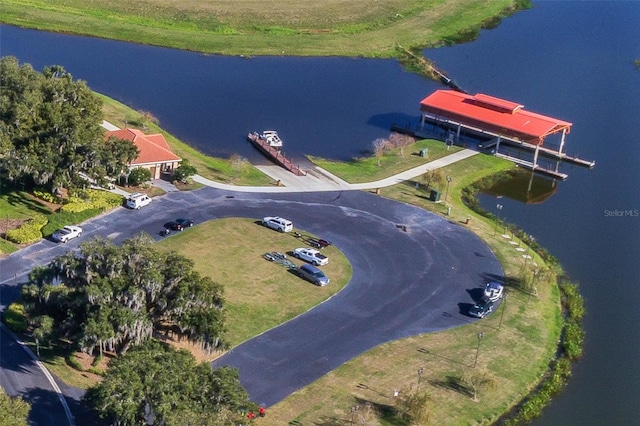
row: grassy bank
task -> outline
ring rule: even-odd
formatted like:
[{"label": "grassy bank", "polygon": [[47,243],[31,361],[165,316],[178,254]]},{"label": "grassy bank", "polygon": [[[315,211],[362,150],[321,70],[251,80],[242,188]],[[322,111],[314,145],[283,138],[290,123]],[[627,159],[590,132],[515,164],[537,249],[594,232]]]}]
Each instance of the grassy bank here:
[{"label": "grassy bank", "polygon": [[327,0],[320,2],[303,2],[292,0],[237,0],[233,2],[221,0],[205,0],[197,2],[177,2],[166,0],[115,2],[107,0],[4,0],[0,19],[3,23],[58,32],[72,33],[210,53],[230,55],[274,55],[396,57],[398,45],[408,48],[433,46],[468,39],[478,32],[481,27],[494,26],[500,19],[523,5],[528,6],[527,0],[430,0],[426,1],[390,0],[375,2],[368,0]]}]

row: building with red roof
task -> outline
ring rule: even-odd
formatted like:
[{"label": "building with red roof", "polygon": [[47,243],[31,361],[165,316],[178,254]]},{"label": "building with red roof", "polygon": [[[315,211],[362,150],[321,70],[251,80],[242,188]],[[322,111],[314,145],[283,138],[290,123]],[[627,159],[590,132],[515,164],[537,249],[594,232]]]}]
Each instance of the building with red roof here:
[{"label": "building with red roof", "polygon": [[170,173],[179,166],[182,159],[173,153],[162,134],[155,134],[147,135],[138,129],[125,128],[106,132],[106,138],[112,136],[133,142],[138,149],[139,153],[138,157],[130,164],[130,169],[140,167],[149,169],[151,172],[152,179],[160,179],[162,173]]},{"label": "building with red roof", "polygon": [[552,134],[561,133],[562,139],[558,153],[562,153],[565,135],[569,133],[572,124],[566,121],[539,114],[525,110],[523,105],[484,94],[471,95],[452,90],[438,90],[421,101],[422,120],[429,119],[433,121],[449,123],[457,126],[459,135],[460,128],[475,130],[495,136],[511,139],[532,145],[543,145],[545,138]]}]

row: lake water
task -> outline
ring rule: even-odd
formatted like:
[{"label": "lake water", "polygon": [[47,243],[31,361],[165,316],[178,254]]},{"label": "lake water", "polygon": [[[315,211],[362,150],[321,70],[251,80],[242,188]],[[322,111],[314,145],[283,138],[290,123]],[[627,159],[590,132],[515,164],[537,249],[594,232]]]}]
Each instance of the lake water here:
[{"label": "lake water", "polygon": [[[640,55],[640,2],[534,2],[534,8],[504,20],[497,29],[482,32],[478,41],[425,53],[470,93],[480,92],[522,103],[526,109],[573,122],[572,131],[567,140],[567,152],[596,162],[595,169],[570,168],[568,181],[557,183],[555,190],[543,203],[528,203],[487,195],[480,198],[487,209],[496,213],[496,203],[503,205],[500,215],[532,235],[559,259],[570,276],[579,282],[589,311],[585,321],[587,335],[584,358],[575,366],[574,375],[566,390],[535,423],[542,425],[588,425],[637,424],[640,413],[640,289],[640,175],[637,170],[640,162],[640,72],[632,64]],[[0,55],[13,55],[41,70],[45,65],[61,64],[76,78],[86,80],[91,88],[141,110],[150,110],[167,130],[209,155],[227,156],[237,153],[257,163],[264,160],[245,139],[246,132],[274,128],[284,137],[287,154],[296,157],[309,154],[344,160],[364,154],[376,138],[386,136],[391,123],[417,123],[420,100],[441,85],[403,71],[395,61],[339,58],[225,58],[88,38],[38,32],[2,26],[0,30]]]}]

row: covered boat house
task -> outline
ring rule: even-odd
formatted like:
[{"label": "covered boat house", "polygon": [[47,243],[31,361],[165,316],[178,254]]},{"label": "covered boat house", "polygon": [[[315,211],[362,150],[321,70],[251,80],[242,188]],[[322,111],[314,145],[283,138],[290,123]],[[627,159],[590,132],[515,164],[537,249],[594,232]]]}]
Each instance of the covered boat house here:
[{"label": "covered boat house", "polygon": [[[490,148],[493,154],[507,158],[529,168],[565,179],[566,175],[559,172],[542,169],[538,164],[539,154],[593,168],[594,163],[567,156],[564,152],[566,135],[570,133],[572,123],[562,120],[525,110],[523,105],[480,93],[472,95],[453,90],[437,90],[421,101],[421,131],[427,122],[444,127],[450,131],[450,135],[447,139],[448,143],[459,143],[461,131],[477,136],[484,140],[478,147],[485,149]],[[500,143],[517,146],[534,152],[532,161],[521,160],[500,152]],[[545,138],[555,134],[560,134],[560,143],[556,150],[544,145]]]}]

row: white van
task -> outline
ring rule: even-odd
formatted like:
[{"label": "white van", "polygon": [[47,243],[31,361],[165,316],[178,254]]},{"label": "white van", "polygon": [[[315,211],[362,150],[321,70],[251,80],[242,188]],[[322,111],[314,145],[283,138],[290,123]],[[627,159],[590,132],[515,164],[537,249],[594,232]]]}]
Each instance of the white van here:
[{"label": "white van", "polygon": [[127,198],[126,203],[126,207],[133,209],[138,209],[151,203],[152,199],[145,194],[139,193],[133,193]]},{"label": "white van", "polygon": [[293,225],[291,221],[280,217],[265,217],[261,220],[263,225],[280,232],[291,232],[293,229]]}]

